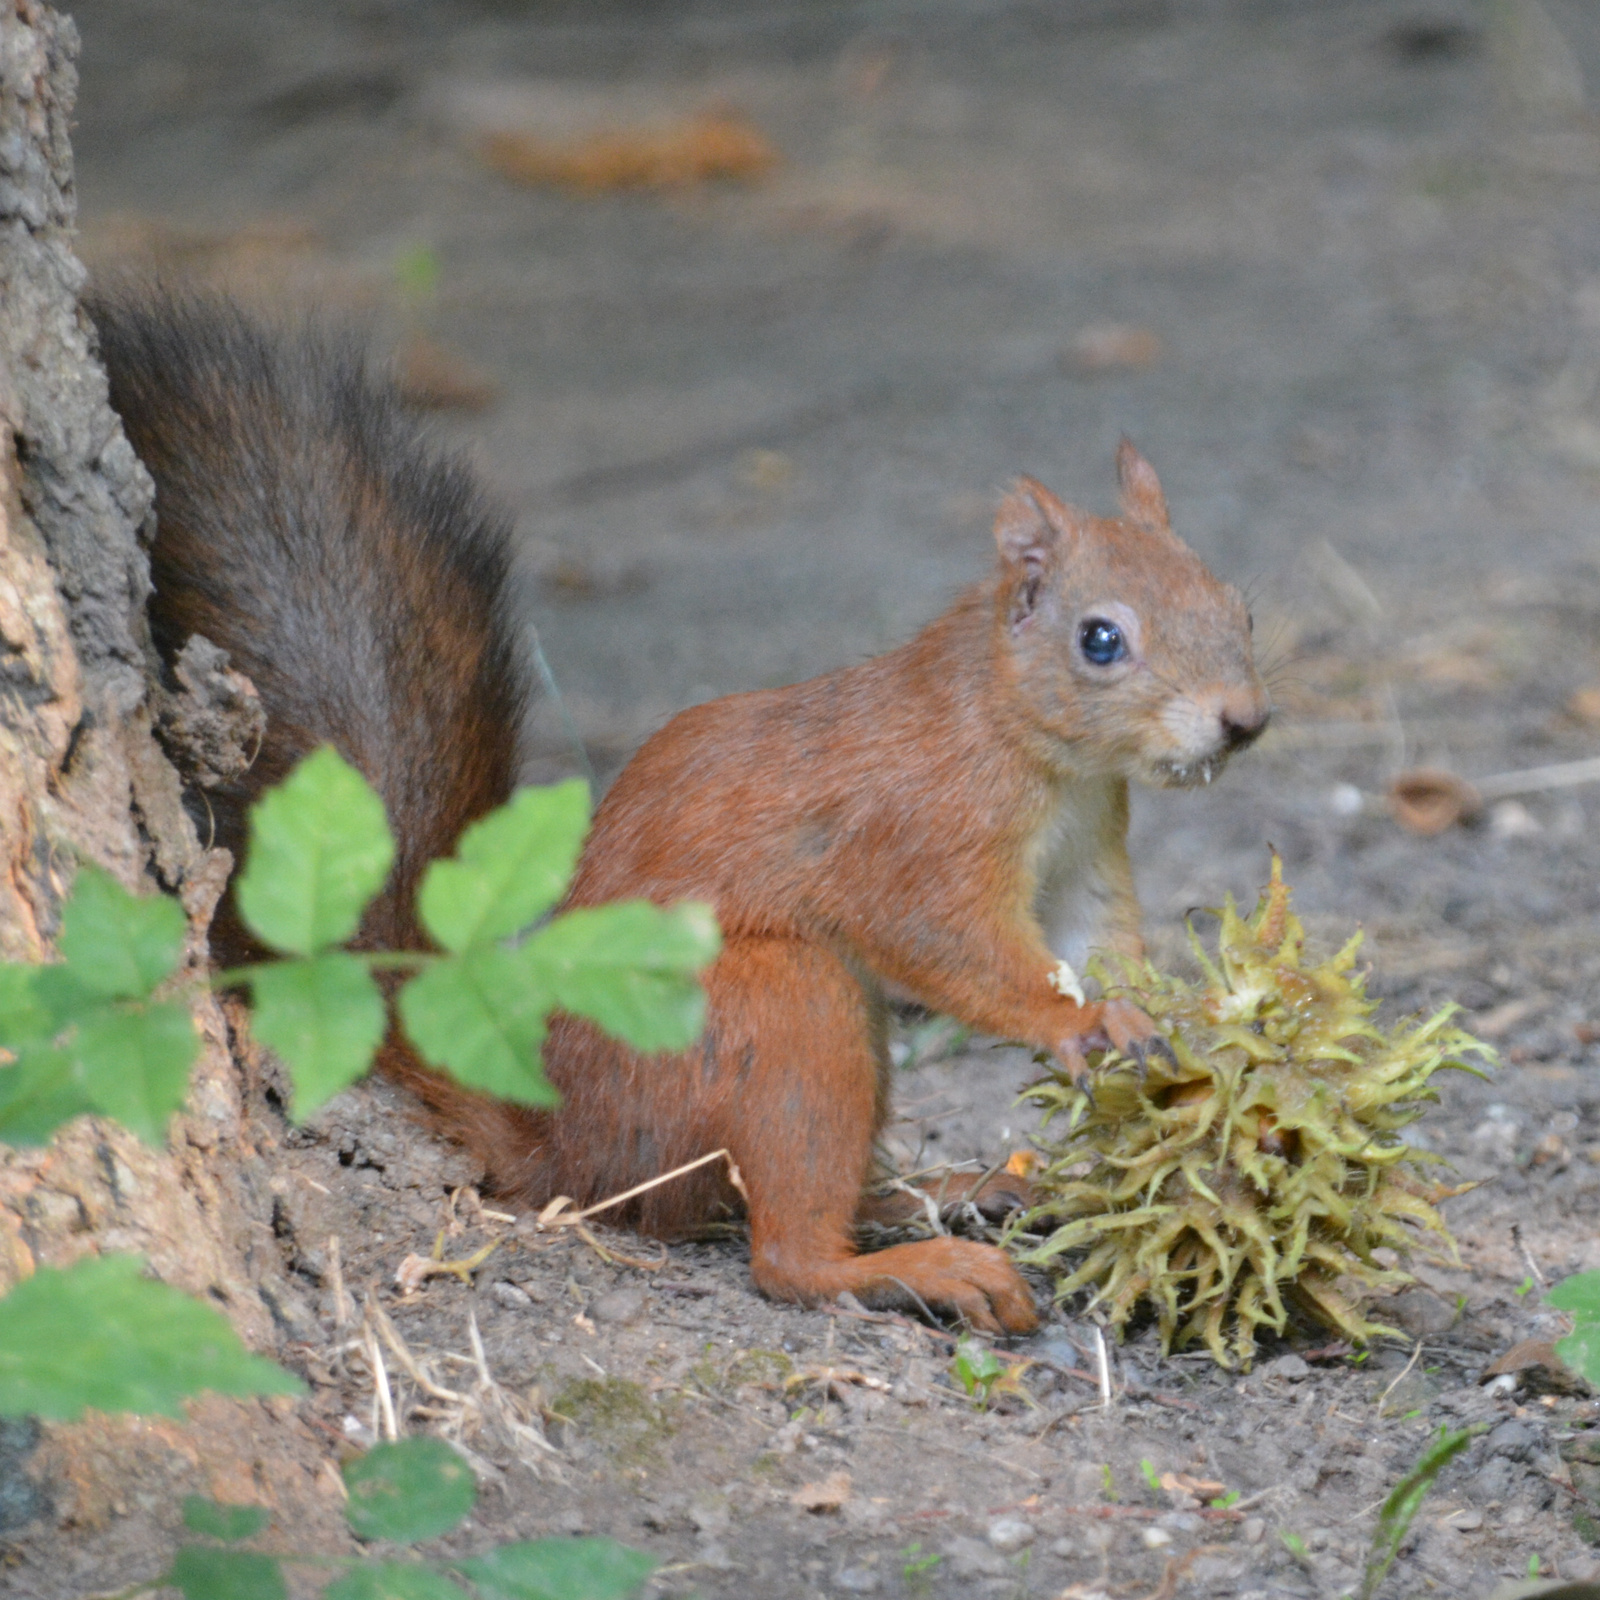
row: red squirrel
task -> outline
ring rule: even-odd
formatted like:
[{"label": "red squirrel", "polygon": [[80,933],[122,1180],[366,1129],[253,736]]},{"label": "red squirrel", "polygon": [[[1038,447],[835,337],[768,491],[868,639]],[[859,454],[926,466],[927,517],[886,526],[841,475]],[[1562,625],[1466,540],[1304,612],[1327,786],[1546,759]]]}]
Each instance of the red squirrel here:
[{"label": "red squirrel", "polygon": [[[1139,950],[1139,913],[1126,851],[1129,778],[1164,787],[1206,782],[1266,725],[1271,705],[1253,664],[1248,609],[1175,535],[1156,473],[1126,440],[1118,451],[1121,516],[1095,518],[1024,478],[999,504],[994,572],[899,650],[788,688],[735,695],[686,710],[644,743],[602,801],[564,905],[698,899],[714,905],[726,944],[705,978],[709,1004],[704,1036],[686,1053],[642,1056],[573,1016],[552,1017],[543,1062],[566,1102],[555,1114],[499,1103],[430,1072],[394,1037],[380,1062],[482,1159],[496,1191],[536,1204],[562,1193],[588,1204],[725,1146],[742,1172],[755,1283],[772,1298],[815,1304],[847,1290],[869,1304],[921,1305],[993,1331],[1025,1332],[1037,1323],[1031,1291],[1004,1254],[986,1244],[940,1237],[860,1255],[852,1236],[889,1100],[886,984],[991,1035],[1023,1041],[1081,1072],[1086,1052],[1109,1045],[1138,1055],[1154,1030],[1127,1002],[1086,1003],[1073,971],[1092,942]],[[248,799],[312,744],[329,739],[368,773],[388,805],[402,858],[361,942],[419,947],[409,899],[422,863],[509,791],[522,695],[504,601],[505,536],[456,470],[430,462],[388,397],[343,357],[304,340],[283,354],[232,310],[171,307],[98,310],[114,400],[158,485],[153,622],[164,651],[199,630],[257,682],[269,718],[262,757],[217,809],[219,839],[237,849]],[[627,1214],[644,1231],[674,1236],[742,1205],[722,1168],[707,1167],[647,1192]],[[239,936],[224,906],[221,942]]]}]

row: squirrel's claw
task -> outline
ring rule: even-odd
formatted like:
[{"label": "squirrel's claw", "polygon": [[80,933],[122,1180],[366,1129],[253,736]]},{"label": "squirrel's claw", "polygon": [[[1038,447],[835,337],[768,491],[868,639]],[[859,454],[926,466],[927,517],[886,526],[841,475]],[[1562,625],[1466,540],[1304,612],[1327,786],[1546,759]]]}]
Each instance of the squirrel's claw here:
[{"label": "squirrel's claw", "polygon": [[1076,1085],[1085,1087],[1089,1072],[1087,1057],[1095,1052],[1113,1052],[1134,1063],[1143,1075],[1147,1070],[1150,1055],[1159,1055],[1174,1061],[1171,1047],[1148,1015],[1130,1001],[1114,999],[1101,1002],[1089,1010],[1094,1021],[1083,1032],[1061,1042],[1054,1053]]},{"label": "squirrel's claw", "polygon": [[1109,1039],[1111,1047],[1144,1067],[1147,1051],[1168,1048],[1151,1018],[1137,1006],[1127,1000],[1113,999],[1102,1002],[1100,1010],[1100,1030]]},{"label": "squirrel's claw", "polygon": [[1076,1087],[1087,1088],[1090,1075],[1086,1051],[1101,1047],[1091,1036],[1066,1039],[1053,1052]]}]

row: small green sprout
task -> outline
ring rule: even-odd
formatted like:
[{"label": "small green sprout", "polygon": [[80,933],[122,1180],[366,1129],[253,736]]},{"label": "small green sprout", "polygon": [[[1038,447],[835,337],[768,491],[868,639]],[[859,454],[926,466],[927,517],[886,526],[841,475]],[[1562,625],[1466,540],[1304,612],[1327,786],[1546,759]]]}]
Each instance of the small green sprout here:
[{"label": "small green sprout", "polygon": [[1148,1458],[1140,1458],[1140,1470],[1148,1486],[1154,1491],[1159,1493],[1162,1489],[1161,1476]]},{"label": "small green sprout", "polygon": [[1486,1425],[1478,1424],[1455,1432],[1443,1428],[1389,1495],[1380,1510],[1358,1600],[1373,1600],[1398,1554],[1401,1545],[1441,1471],[1479,1434],[1486,1431]]},{"label": "small green sprout", "polygon": [[902,1553],[903,1560],[902,1574],[908,1581],[928,1572],[938,1566],[943,1557],[937,1552],[924,1552],[921,1542],[912,1542]]},{"label": "small green sprout", "polygon": [[1280,1541],[1295,1560],[1303,1565],[1309,1566],[1310,1562],[1309,1550],[1303,1538],[1296,1533],[1286,1529],[1279,1529]]},{"label": "small green sprout", "polygon": [[986,1406],[996,1385],[1005,1376],[1005,1367],[992,1350],[963,1336],[958,1342],[952,1365],[952,1372],[967,1394],[977,1405]]},{"label": "small green sprout", "polygon": [[416,245],[403,250],[395,259],[394,272],[396,286],[407,301],[418,302],[427,300],[435,292],[442,274],[442,265],[436,252],[428,245]]},{"label": "small green sprout", "polygon": [[1237,1490],[1231,1490],[1223,1495],[1212,1499],[1209,1504],[1212,1509],[1221,1510],[1231,1509],[1241,1498],[1241,1492]]},{"label": "small green sprout", "polygon": [[1534,1279],[1528,1275],[1513,1292],[1516,1297],[1521,1298],[1525,1297],[1532,1292],[1535,1286]]}]

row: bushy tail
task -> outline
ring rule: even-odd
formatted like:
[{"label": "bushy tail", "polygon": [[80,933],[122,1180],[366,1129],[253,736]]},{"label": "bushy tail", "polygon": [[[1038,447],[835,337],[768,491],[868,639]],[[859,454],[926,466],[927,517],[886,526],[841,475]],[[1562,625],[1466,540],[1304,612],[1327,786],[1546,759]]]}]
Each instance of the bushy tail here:
[{"label": "bushy tail", "polygon": [[[190,637],[201,634],[255,684],[266,714],[265,738],[247,772],[211,786],[195,803],[200,831],[243,858],[248,806],[316,745],[329,742],[362,771],[383,798],[399,849],[391,878],[363,921],[360,944],[411,949],[423,942],[413,911],[415,888],[428,860],[450,853],[463,827],[506,799],[514,786],[526,689],[508,603],[509,521],[488,503],[464,467],[430,450],[391,386],[372,377],[357,346],[308,326],[291,333],[270,331],[224,299],[146,293],[92,303],[115,410],[157,487],[150,618],[154,639],[169,673]],[[228,899],[213,930],[213,953],[225,965],[259,957]]]},{"label": "bushy tail", "polygon": [[[390,385],[372,376],[357,345],[308,326],[291,333],[270,330],[224,299],[157,292],[105,297],[91,304],[114,407],[157,488],[149,621],[168,674],[195,635],[222,649],[259,693],[266,724],[255,760],[241,773],[196,775],[192,750],[171,749],[186,775],[200,833],[244,859],[249,806],[315,747],[329,742],[367,777],[383,799],[397,844],[395,868],[363,920],[357,943],[370,948],[418,949],[427,944],[413,912],[416,888],[428,861],[451,853],[463,828],[508,798],[514,786],[527,688],[508,601],[510,521],[487,501],[465,468],[429,449]],[[531,1136],[520,1115],[433,1072],[392,1032],[378,1059],[381,1070],[419,1095],[442,1128],[467,1144],[493,1171],[513,1168]],[[265,955],[240,922],[228,894],[212,927],[212,949],[219,966],[241,965]]]}]

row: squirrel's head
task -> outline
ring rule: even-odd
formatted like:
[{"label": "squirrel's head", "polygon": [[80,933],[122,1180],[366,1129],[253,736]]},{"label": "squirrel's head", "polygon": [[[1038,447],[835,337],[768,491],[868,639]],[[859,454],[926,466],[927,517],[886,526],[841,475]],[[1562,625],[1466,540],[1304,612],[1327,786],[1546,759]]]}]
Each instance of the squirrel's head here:
[{"label": "squirrel's head", "polygon": [[1172,531],[1163,490],[1150,463],[1124,438],[1117,455],[1122,515],[1106,520],[1067,505],[1033,479],[1024,478],[1003,498],[994,531],[1000,558],[997,627],[1002,628],[1014,684],[1035,730],[1057,740],[1063,765],[1112,770],[1158,787],[1209,783],[1233,752],[1251,743],[1267,725],[1272,706],[1253,661],[1250,613],[1238,590],[1218,580]]}]

